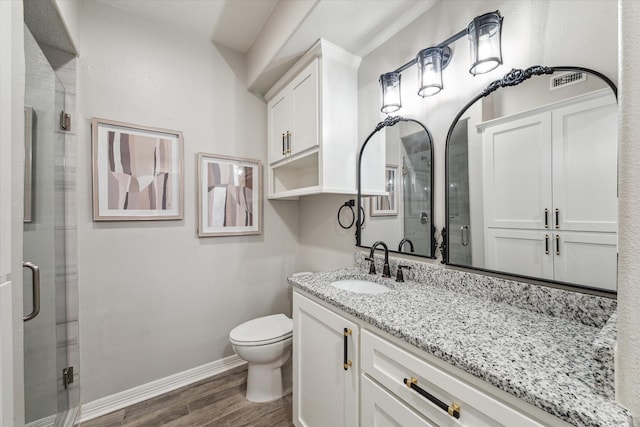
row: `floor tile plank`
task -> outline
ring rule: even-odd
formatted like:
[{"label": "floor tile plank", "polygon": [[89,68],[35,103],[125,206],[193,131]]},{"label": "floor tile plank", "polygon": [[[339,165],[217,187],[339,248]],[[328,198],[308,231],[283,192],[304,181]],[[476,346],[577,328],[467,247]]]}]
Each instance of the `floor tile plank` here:
[{"label": "floor tile plank", "polygon": [[217,376],[212,377],[89,421],[81,423],[80,427],[240,427],[244,426],[259,427],[292,427],[292,407],[290,394],[276,401],[264,403],[249,402],[245,399],[247,370],[245,365]]}]

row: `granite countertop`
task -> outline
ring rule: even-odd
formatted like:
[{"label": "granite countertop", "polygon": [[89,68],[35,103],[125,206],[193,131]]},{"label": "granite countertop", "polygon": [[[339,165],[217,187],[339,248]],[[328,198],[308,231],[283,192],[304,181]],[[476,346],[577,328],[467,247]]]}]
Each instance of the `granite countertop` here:
[{"label": "granite countertop", "polygon": [[[407,342],[428,353],[574,425],[581,426],[632,426],[631,414],[612,399],[611,393],[603,392],[602,379],[598,382],[598,369],[612,370],[613,359],[606,359],[608,337],[604,336],[606,322],[616,307],[603,299],[576,302],[581,306],[592,304],[599,313],[580,313],[584,318],[573,318],[562,313],[546,314],[545,304],[553,305],[559,294],[524,283],[520,301],[536,302],[534,309],[520,307],[512,301],[504,302],[490,293],[478,295],[451,287],[451,270],[439,268],[425,274],[419,273],[420,267],[404,283],[369,275],[362,268],[352,267],[331,272],[297,275],[288,279],[292,285],[362,320]],[[382,294],[361,294],[340,290],[328,285],[333,281],[345,278],[359,278],[376,281],[389,287],[393,291]],[[594,342],[601,343],[594,350]]]}]

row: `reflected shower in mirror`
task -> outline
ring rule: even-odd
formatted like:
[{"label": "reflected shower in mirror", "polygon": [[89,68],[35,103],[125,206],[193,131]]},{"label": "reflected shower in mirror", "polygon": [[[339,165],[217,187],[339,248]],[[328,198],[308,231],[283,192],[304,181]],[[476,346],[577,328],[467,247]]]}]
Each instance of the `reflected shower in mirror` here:
[{"label": "reflected shower in mirror", "polygon": [[462,109],[450,127],[447,140],[446,165],[447,237],[443,255],[445,263],[612,292],[616,292],[617,240],[617,111],[616,87],[608,78],[592,70],[574,67],[536,67],[523,70],[513,70],[502,79],[492,83]]},{"label": "reflected shower in mirror", "polygon": [[432,185],[433,179],[433,141],[430,133],[424,125],[416,120],[397,117],[390,117],[379,123],[364,143],[359,155],[358,176],[359,205],[363,207],[360,216],[364,212],[364,225],[357,230],[357,246],[370,247],[374,242],[383,240],[393,252],[401,252],[423,257],[434,258],[435,250]]}]

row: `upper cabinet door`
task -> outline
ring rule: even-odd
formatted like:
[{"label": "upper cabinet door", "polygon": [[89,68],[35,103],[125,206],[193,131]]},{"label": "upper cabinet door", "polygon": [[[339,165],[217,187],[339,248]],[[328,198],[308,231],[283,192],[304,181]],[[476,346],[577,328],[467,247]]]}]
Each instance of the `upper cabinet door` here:
[{"label": "upper cabinet door", "polygon": [[607,91],[594,98],[553,110],[553,183],[554,227],[560,230],[567,230],[613,232],[617,232],[617,106],[614,96]]},{"label": "upper cabinet door", "polygon": [[270,133],[269,137],[270,143],[269,161],[272,163],[285,158],[288,154],[290,133],[293,128],[293,107],[292,98],[285,89],[274,98],[269,104],[269,109]]},{"label": "upper cabinet door", "polygon": [[484,166],[483,175],[485,196],[484,211],[486,227],[542,229],[549,224],[552,199],[551,192],[551,124],[549,112],[546,112],[487,127],[483,135],[483,148]]},{"label": "upper cabinet door", "polygon": [[292,154],[297,154],[315,146],[319,144],[318,126],[319,120],[318,64],[319,60],[316,57],[292,82],[291,89],[293,121],[292,134]]}]

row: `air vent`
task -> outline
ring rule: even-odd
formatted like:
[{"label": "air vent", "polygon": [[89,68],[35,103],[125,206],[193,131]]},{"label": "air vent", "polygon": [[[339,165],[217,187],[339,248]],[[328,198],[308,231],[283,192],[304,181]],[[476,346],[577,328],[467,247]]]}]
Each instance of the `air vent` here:
[{"label": "air vent", "polygon": [[550,78],[550,90],[555,90],[563,87],[572,85],[586,81],[586,73],[582,72],[568,72]]}]

